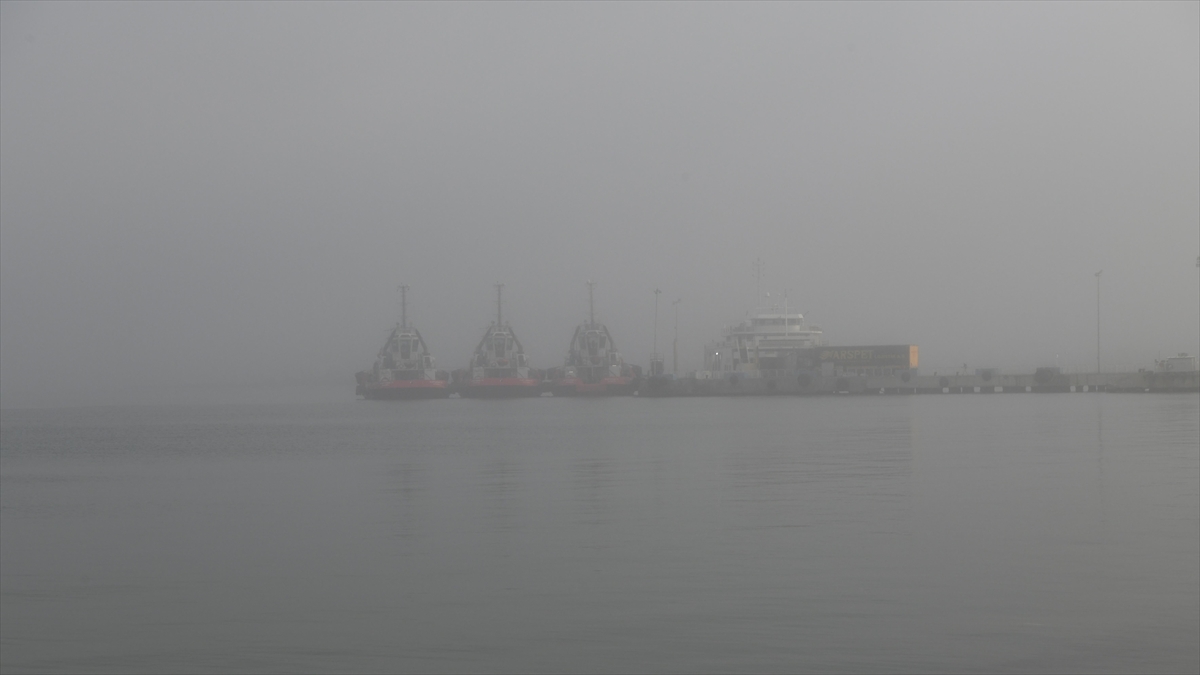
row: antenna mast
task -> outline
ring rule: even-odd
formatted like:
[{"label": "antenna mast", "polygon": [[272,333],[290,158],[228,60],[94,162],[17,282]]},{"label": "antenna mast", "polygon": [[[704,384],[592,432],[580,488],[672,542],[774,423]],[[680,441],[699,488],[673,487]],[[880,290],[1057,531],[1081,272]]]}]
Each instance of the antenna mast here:
[{"label": "antenna mast", "polygon": [[593,291],[595,282],[590,280],[586,282],[588,287],[589,295],[589,324],[592,325],[595,323],[594,316],[594,304]]},{"label": "antenna mast", "polygon": [[501,310],[502,302],[502,290],[505,284],[501,283],[496,283],[495,287],[497,291],[497,327],[499,328],[502,324],[502,314]]},{"label": "antenna mast", "polygon": [[757,279],[756,298],[756,308],[760,308],[762,296],[761,289],[761,285],[764,263],[761,257],[756,259],[755,266]]},{"label": "antenna mast", "polygon": [[401,320],[400,324],[402,329],[407,329],[406,314],[406,292],[409,286],[405,285],[401,285],[397,287],[401,292]]}]

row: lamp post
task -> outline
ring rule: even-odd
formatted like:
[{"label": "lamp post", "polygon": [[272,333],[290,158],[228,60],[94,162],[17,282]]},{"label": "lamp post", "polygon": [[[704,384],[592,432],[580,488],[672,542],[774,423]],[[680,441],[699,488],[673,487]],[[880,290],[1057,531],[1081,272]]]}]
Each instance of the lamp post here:
[{"label": "lamp post", "polygon": [[1100,315],[1100,280],[1103,270],[1095,272],[1096,282],[1096,342],[1097,346],[1096,350],[1096,371],[1099,375],[1101,371]]},{"label": "lamp post", "polygon": [[673,346],[672,345],[673,355],[673,374],[677,376],[678,368],[677,352],[679,307],[682,300],[681,298],[676,300],[672,303],[675,310],[675,320]]},{"label": "lamp post", "polygon": [[654,291],[655,297],[654,331],[653,336],[652,358],[657,357],[657,339],[658,317],[658,307],[659,295],[661,294],[661,290],[656,288]]},{"label": "lamp post", "polygon": [[651,357],[650,370],[651,376],[661,375],[663,370],[662,358],[657,354],[658,307],[659,297],[661,290],[657,288],[654,290],[655,296],[654,338],[653,341],[653,348]]}]

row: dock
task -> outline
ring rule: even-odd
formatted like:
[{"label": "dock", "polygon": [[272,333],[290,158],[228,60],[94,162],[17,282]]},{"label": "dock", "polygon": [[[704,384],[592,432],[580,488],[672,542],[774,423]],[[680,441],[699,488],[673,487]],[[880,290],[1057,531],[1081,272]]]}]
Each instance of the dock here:
[{"label": "dock", "polygon": [[783,371],[752,371],[720,374],[699,372],[683,377],[660,376],[648,378],[638,392],[643,396],[852,395],[981,394],[1037,393],[1159,393],[1200,392],[1200,372],[1167,372],[1148,370],[1108,373],[1064,373],[1048,368],[1027,374],[1002,374],[993,372],[947,375],[922,375],[906,371],[879,375]]}]

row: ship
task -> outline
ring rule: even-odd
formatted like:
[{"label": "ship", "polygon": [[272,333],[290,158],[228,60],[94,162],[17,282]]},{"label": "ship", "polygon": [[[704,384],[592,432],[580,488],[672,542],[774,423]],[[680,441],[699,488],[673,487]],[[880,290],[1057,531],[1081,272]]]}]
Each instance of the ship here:
[{"label": "ship", "polygon": [[823,334],[820,327],[807,324],[802,314],[788,309],[786,302],[783,308],[776,306],[760,307],[752,317],[726,329],[722,339],[705,347],[705,371],[720,377],[724,375],[769,377],[778,375],[781,371],[808,370],[814,365],[808,355],[813,348],[823,345]]},{"label": "ship", "polygon": [[448,373],[435,370],[435,361],[419,331],[408,324],[406,306],[407,285],[398,287],[401,292],[401,319],[391,331],[385,343],[379,352],[371,371],[356,372],[356,394],[372,400],[447,398],[451,392]]},{"label": "ship", "polygon": [[504,323],[502,313],[502,294],[503,284],[497,284],[497,310],[496,321],[489,326],[475,350],[469,367],[456,384],[460,396],[482,398],[499,398],[539,396],[541,392],[539,374],[530,368],[522,344],[509,324]]},{"label": "ship", "polygon": [[881,393],[910,393],[917,384],[918,349],[916,345],[826,346],[821,328],[808,324],[801,313],[789,310],[785,301],[784,306],[759,306],[755,313],[740,323],[726,327],[720,339],[704,346],[704,368],[677,379],[670,375],[652,375],[640,393],[645,396],[759,395],[864,393],[877,390]]},{"label": "ship", "polygon": [[589,304],[588,320],[576,327],[570,343],[564,367],[552,369],[550,376],[551,390],[556,396],[586,396],[631,395],[636,392],[641,382],[641,372],[639,367],[624,362],[609,330],[602,322],[596,322],[594,310],[594,282],[588,280]]},{"label": "ship", "polygon": [[824,343],[822,328],[807,323],[801,312],[790,310],[785,297],[784,306],[759,304],[754,314],[737,324],[726,327],[720,339],[704,346],[704,369],[679,379],[652,364],[652,372],[640,394],[650,396],[713,394],[758,394],[800,392],[820,384],[821,368],[820,348]]}]

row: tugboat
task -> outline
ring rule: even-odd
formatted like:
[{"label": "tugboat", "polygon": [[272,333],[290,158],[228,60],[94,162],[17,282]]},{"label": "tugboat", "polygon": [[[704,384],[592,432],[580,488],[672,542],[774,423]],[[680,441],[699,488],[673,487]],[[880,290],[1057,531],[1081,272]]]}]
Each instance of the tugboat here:
[{"label": "tugboat", "polygon": [[356,372],[356,394],[373,400],[447,398],[450,393],[447,374],[434,370],[434,360],[418,330],[408,325],[406,314],[406,293],[408,287],[403,285],[398,288],[401,292],[401,320],[391,332],[385,344],[379,352],[372,370]]},{"label": "tugboat", "polygon": [[487,330],[474,352],[470,366],[458,388],[461,395],[467,397],[531,397],[540,395],[540,383],[536,372],[531,372],[522,345],[510,326],[504,323],[502,317],[502,284],[496,284],[497,296],[497,319]]},{"label": "tugboat", "polygon": [[580,396],[631,395],[636,391],[641,381],[640,368],[624,362],[607,327],[594,319],[594,282],[588,280],[589,302],[589,317],[587,322],[577,326],[571,341],[565,365],[551,376],[553,393],[557,396]]}]

